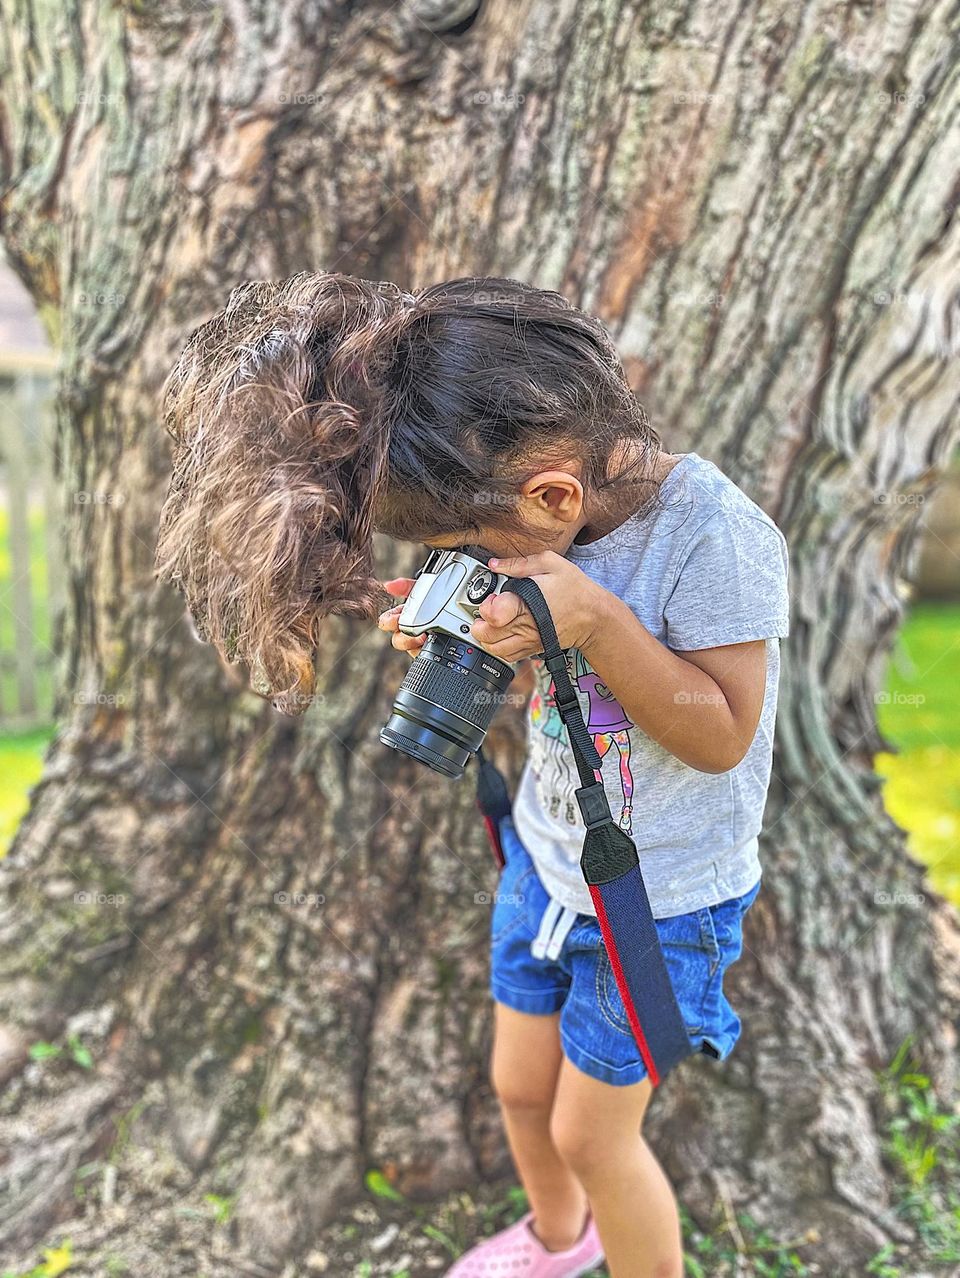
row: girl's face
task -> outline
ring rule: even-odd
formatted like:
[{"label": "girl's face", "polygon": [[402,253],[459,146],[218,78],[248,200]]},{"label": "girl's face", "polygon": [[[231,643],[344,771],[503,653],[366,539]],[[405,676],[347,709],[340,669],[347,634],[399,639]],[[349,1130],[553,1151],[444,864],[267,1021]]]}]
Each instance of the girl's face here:
[{"label": "girl's face", "polygon": [[525,481],[516,497],[516,530],[475,528],[422,540],[430,548],[447,549],[468,544],[481,545],[490,555],[505,558],[528,555],[549,550],[563,555],[586,522],[583,509],[583,488],[576,474],[565,470],[544,470]]}]

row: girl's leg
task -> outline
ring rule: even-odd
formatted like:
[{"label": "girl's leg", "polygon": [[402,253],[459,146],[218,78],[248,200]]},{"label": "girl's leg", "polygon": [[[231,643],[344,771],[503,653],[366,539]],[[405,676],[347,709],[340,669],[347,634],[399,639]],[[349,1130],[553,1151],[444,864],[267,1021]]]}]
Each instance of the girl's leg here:
[{"label": "girl's leg", "polygon": [[491,1081],[499,1099],[513,1159],[534,1215],[533,1230],[548,1250],[564,1250],[574,1245],[583,1232],[588,1214],[585,1190],[556,1150],[550,1135],[550,1120],[562,1059],[558,1027],[559,1013],[536,1015],[520,1012],[495,1001],[495,1031]]},{"label": "girl's leg", "polygon": [[611,1278],[683,1278],[682,1236],[675,1194],[658,1162],[641,1134],[641,1124],[652,1089],[648,1079],[631,1086],[618,1087],[593,1079],[563,1059],[551,1123],[552,1142],[585,1188],[606,1255]]}]

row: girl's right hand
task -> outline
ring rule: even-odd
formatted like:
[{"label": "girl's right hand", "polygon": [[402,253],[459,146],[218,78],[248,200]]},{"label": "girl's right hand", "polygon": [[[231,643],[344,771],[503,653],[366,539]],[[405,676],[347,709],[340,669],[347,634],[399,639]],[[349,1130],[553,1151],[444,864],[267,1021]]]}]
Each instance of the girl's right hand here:
[{"label": "girl's right hand", "polygon": [[[392,634],[391,645],[401,651],[407,651],[413,658],[417,655],[426,640],[427,635],[411,636],[399,632],[399,617],[404,604],[400,604],[383,612],[378,619],[378,627]],[[397,578],[382,583],[390,595],[406,600],[413,586],[415,578]]]}]

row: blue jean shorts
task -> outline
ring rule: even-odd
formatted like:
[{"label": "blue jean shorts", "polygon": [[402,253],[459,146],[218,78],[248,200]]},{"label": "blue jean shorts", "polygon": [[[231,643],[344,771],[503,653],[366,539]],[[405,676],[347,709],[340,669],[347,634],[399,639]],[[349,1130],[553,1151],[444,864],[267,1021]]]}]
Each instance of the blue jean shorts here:
[{"label": "blue jean shorts", "polygon": [[[631,1030],[595,916],[577,913],[555,958],[534,958],[530,944],[541,930],[550,899],[509,816],[501,820],[500,831],[506,863],[500,875],[491,921],[492,954],[490,988],[494,999],[518,1011],[536,1014],[560,1013],[559,1029],[563,1054],[583,1073],[616,1086],[640,1082],[648,1074]],[[722,990],[724,972],[742,953],[742,918],[760,891],[760,879],[746,894],[687,913],[655,920],[665,961],[693,1049],[720,1060],[729,1056],[739,1036],[742,1024]]]}]

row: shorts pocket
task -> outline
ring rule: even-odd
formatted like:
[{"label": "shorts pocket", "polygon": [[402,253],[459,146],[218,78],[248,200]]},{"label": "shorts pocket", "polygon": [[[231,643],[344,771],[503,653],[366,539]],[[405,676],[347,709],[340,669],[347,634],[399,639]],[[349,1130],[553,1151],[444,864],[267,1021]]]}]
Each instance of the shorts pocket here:
[{"label": "shorts pocket", "polygon": [[742,951],[744,916],[759,892],[759,884],[740,897],[732,898],[706,908],[710,917],[709,924],[718,948],[718,956],[725,968],[738,959]]},{"label": "shorts pocket", "polygon": [[523,859],[512,852],[510,859],[502,870],[495,890],[491,924],[491,941],[495,946],[527,921],[525,905],[536,872],[532,862],[524,864]]},{"label": "shorts pocket", "polygon": [[711,907],[703,907],[696,912],[700,935],[699,945],[709,962],[709,978],[713,978],[719,968],[722,955],[721,941],[717,931],[716,921]]},{"label": "shorts pocket", "polygon": [[743,918],[759,891],[759,883],[742,896],[726,900],[708,908],[719,948],[719,968],[708,987],[704,1008],[704,1038],[700,1049],[714,1058],[723,1059],[729,1056],[740,1036],[741,1022],[738,1014],[728,1000],[724,987],[725,974],[741,955],[743,946]]},{"label": "shorts pocket", "polygon": [[[656,920],[658,934],[667,970],[687,1032],[692,1036],[701,1035],[704,1029],[705,1007],[711,983],[719,967],[721,954],[709,909],[705,907],[689,913]],[[598,950],[596,981],[598,1007],[604,1020],[620,1032],[632,1036],[632,1031],[610,962],[598,928]]]}]

